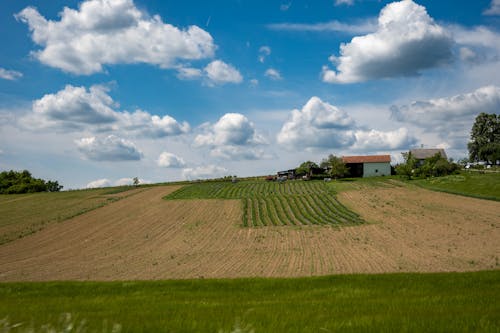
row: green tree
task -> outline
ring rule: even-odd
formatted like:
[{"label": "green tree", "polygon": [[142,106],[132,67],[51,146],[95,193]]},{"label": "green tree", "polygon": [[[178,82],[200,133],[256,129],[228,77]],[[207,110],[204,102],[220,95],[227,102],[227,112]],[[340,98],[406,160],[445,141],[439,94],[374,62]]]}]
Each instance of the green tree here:
[{"label": "green tree", "polygon": [[476,118],[471,130],[470,142],[468,143],[469,157],[470,161],[489,161],[495,163],[500,157],[500,115],[494,114],[480,113]]},{"label": "green tree", "polygon": [[309,161],[305,161],[307,162],[304,162],[297,168],[295,170],[296,175],[306,175],[310,178],[312,177],[314,168],[319,168],[319,167],[315,162]]},{"label": "green tree", "polygon": [[402,153],[402,155],[404,159],[404,163],[398,164],[395,169],[396,169],[396,174],[402,176],[406,177],[409,181],[414,175],[414,174],[416,167],[416,160],[410,152],[406,153]]},{"label": "green tree", "polygon": [[59,191],[63,186],[59,185],[57,181],[49,181],[47,182],[42,179],[38,179],[33,177],[29,171],[25,170],[19,172],[11,170],[9,171],[5,171],[0,173],[0,193],[5,194],[32,193],[36,192],[55,191]]},{"label": "green tree", "polygon": [[328,171],[328,175],[335,179],[344,177],[345,176],[349,173],[349,169],[342,160],[342,159],[332,154],[330,154],[327,158],[322,160],[320,166],[327,169]]}]

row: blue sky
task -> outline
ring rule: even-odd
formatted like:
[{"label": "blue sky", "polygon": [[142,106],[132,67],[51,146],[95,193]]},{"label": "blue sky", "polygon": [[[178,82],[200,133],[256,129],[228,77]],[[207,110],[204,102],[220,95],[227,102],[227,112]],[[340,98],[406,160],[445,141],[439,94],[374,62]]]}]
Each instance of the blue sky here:
[{"label": "blue sky", "polygon": [[3,1],[0,5],[0,169],[29,169],[37,177],[56,179],[68,188],[122,184],[137,176],[145,182],[203,178],[232,174],[242,176],[272,174],[279,170],[293,167],[306,160],[319,161],[327,155],[392,154],[394,163],[400,159],[401,152],[413,147],[444,147],[453,158],[465,157],[468,137],[475,116],[480,112],[499,113],[500,106],[500,1],[386,1],[364,0],[294,1],[168,1],[91,0],[87,1]]}]

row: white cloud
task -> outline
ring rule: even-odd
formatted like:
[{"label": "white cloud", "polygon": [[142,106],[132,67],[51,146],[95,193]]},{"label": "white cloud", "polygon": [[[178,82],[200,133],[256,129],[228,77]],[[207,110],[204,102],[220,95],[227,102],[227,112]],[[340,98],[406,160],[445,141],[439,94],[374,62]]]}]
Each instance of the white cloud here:
[{"label": "white cloud", "polygon": [[137,148],[133,142],[120,138],[114,135],[110,135],[101,139],[94,137],[88,137],[77,140],[75,142],[79,150],[87,159],[97,161],[127,161],[140,160],[142,157],[142,153]]},{"label": "white cloud", "polygon": [[426,9],[410,0],[390,3],[382,9],[378,19],[378,28],[376,32],[361,36],[354,37],[351,42],[340,46],[340,57],[332,57],[338,70],[334,71],[325,66],[322,71],[323,81],[330,83],[349,83],[360,82],[373,79],[418,75],[422,70],[439,66],[448,63],[452,60],[452,52],[453,40],[448,32],[436,23],[427,13]]},{"label": "white cloud", "polygon": [[500,0],[492,0],[489,8],[483,12],[483,14],[488,15],[500,15]]},{"label": "white cloud", "polygon": [[497,113],[500,108],[500,87],[494,86],[486,86],[469,93],[461,94],[450,97],[412,102],[411,104],[391,107],[392,117],[398,121],[415,125],[423,129],[428,132],[434,132],[441,138],[449,141],[448,144],[455,148],[463,148],[467,142],[470,131],[475,118],[480,112],[491,113]]},{"label": "white cloud", "polygon": [[410,147],[416,143],[416,139],[410,136],[408,129],[404,128],[386,132],[375,130],[359,130],[355,132],[356,143],[350,148],[356,150],[370,151],[385,150],[391,150]]},{"label": "white cloud", "polygon": [[[134,183],[134,179],[132,178],[120,178],[114,182],[114,186],[122,186],[133,185]],[[138,178],[139,184],[147,184],[151,182]]]},{"label": "white cloud", "polygon": [[97,85],[89,88],[67,85],[64,89],[54,94],[47,94],[40,99],[33,102],[32,112],[20,119],[20,124],[30,129],[53,129],[64,132],[73,131],[89,131],[97,133],[106,132],[122,132],[136,136],[156,138],[181,134],[189,131],[189,124],[177,122],[173,117],[167,115],[163,116],[153,115],[141,110],[137,110],[131,113],[126,111],[122,112],[116,111],[119,105],[109,96],[107,87]]},{"label": "white cloud", "polygon": [[10,80],[16,80],[22,77],[23,75],[22,73],[14,70],[8,70],[0,67],[0,77],[1,79]]},{"label": "white cloud", "polygon": [[209,83],[214,84],[237,83],[241,83],[243,81],[243,77],[237,69],[230,65],[224,62],[219,60],[215,60],[210,63],[203,69],[206,74],[208,79],[209,79]]},{"label": "white cloud", "polygon": [[271,48],[268,46],[261,46],[259,49],[259,58],[258,56],[259,62],[264,63],[267,56],[268,57],[271,53]]},{"label": "white cloud", "polygon": [[220,118],[214,125],[208,125],[204,134],[200,134],[195,137],[194,144],[196,147],[207,146],[234,145],[252,145],[265,143],[265,139],[256,132],[254,125],[248,118],[241,114],[237,113],[227,113]]},{"label": "white cloud", "polygon": [[292,150],[306,150],[315,148],[324,149],[349,149],[363,151],[378,151],[405,148],[417,141],[411,136],[406,128],[402,128],[392,131],[380,131],[372,129],[367,129],[359,127],[354,120],[344,111],[335,106],[323,101],[317,97],[312,97],[304,106],[301,110],[293,110],[289,119],[285,122],[277,136],[277,142]]},{"label": "white cloud", "polygon": [[192,80],[196,79],[201,78],[203,74],[202,70],[196,68],[186,67],[181,67],[177,69],[178,73],[177,76],[179,79],[186,80]]},{"label": "white cloud", "polygon": [[354,4],[354,0],[335,0],[335,4],[336,6],[343,5],[349,5],[349,6]]},{"label": "white cloud", "polygon": [[77,10],[66,7],[61,12],[59,21],[46,20],[34,7],[27,7],[17,14],[16,18],[28,24],[31,32],[33,41],[43,48],[33,52],[34,56],[44,64],[61,69],[67,72],[86,75],[103,71],[103,65],[130,63],[146,63],[166,68],[173,68],[178,60],[185,60],[209,58],[213,56],[216,47],[210,34],[197,26],[191,26],[185,29],[180,29],[170,24],[164,23],[159,15],[155,15],[151,17],[146,13],[136,8],[132,0],[90,0],[82,2]]},{"label": "white cloud", "polygon": [[334,21],[319,23],[308,24],[298,23],[283,23],[271,24],[267,26],[270,30],[283,31],[316,32],[338,32],[350,34],[358,34],[371,33],[377,29],[377,22],[374,20],[368,20],[360,21],[352,23],[344,23],[336,20],[332,20]]},{"label": "white cloud", "polygon": [[93,181],[89,182],[86,186],[86,188],[95,188],[110,187],[111,185],[111,181],[105,178],[104,179],[100,179]]},{"label": "white cloud", "polygon": [[162,152],[158,158],[157,162],[158,166],[162,167],[171,168],[180,168],[185,166],[186,164],[184,160],[176,155],[172,153],[166,152]]},{"label": "white cloud", "polygon": [[265,158],[265,154],[262,150],[254,149],[253,146],[269,144],[263,136],[257,132],[253,123],[244,115],[237,113],[228,113],[223,116],[214,124],[206,124],[201,127],[203,133],[196,136],[193,143],[193,147],[209,147],[211,156],[220,158],[240,160],[243,159],[258,159]]},{"label": "white cloud", "polygon": [[304,106],[301,110],[294,109],[291,113],[291,117],[283,126],[277,136],[278,143],[288,146],[294,149],[303,149],[315,147],[322,148],[328,147],[333,148],[346,147],[350,146],[355,142],[354,127],[354,120],[343,111],[332,105],[323,101],[317,97],[312,97]]},{"label": "white cloud", "polygon": [[187,168],[183,169],[182,174],[182,178],[189,180],[203,179],[212,178],[216,178],[228,175],[228,170],[222,167],[214,165],[207,165],[205,166],[200,166],[193,168]]},{"label": "white cloud", "polygon": [[271,68],[270,68],[265,71],[265,76],[271,79],[272,80],[282,80],[282,77],[279,71],[275,69]]}]

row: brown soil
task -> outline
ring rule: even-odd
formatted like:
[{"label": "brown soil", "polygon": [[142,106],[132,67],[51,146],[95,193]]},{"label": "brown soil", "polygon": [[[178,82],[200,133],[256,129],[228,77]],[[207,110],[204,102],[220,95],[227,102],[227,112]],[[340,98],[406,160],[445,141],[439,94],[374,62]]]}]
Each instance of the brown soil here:
[{"label": "brown soil", "polygon": [[342,193],[339,199],[345,204],[360,213],[369,223],[365,225],[342,228],[308,226],[302,227],[275,227],[241,228],[241,203],[237,200],[190,200],[166,201],[161,198],[178,187],[152,187],[132,196],[59,224],[52,225],[33,235],[0,246],[0,281],[60,280],[115,280],[183,278],[284,277],[353,273],[463,271],[500,268],[500,203],[405,187],[387,188],[372,188]]}]

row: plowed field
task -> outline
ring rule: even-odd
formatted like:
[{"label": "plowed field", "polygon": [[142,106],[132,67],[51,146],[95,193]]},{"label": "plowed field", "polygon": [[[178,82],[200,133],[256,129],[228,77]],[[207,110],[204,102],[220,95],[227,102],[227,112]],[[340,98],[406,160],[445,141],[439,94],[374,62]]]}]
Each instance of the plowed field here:
[{"label": "plowed field", "polygon": [[406,271],[419,272],[496,269],[500,268],[500,203],[405,187],[381,188],[369,188],[341,193],[338,198],[345,205],[361,215],[367,224],[339,228],[327,226],[272,226],[253,228],[242,228],[242,204],[240,200],[165,200],[161,198],[179,188],[173,186],[149,188],[116,202],[58,224],[54,224],[39,232],[0,246],[0,281],[43,280],[110,280],[239,277],[287,277],[362,272],[369,273]]}]

